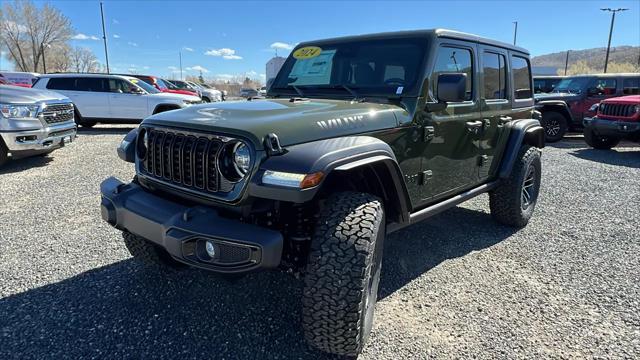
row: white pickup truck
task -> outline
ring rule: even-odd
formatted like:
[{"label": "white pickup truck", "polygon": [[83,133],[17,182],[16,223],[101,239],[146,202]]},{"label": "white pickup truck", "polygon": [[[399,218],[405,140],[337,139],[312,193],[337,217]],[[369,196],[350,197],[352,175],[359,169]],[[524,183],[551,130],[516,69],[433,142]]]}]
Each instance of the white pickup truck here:
[{"label": "white pickup truck", "polygon": [[177,109],[203,102],[199,97],[186,95],[163,93],[143,81],[133,77],[118,75],[96,74],[45,74],[40,77],[33,86],[35,88],[52,90],[69,97],[75,105],[75,115],[77,123],[85,127],[91,127],[98,123],[138,123],[143,119],[153,114],[165,111]]},{"label": "white pickup truck", "polygon": [[66,97],[54,92],[27,88],[10,85],[0,85],[0,167],[5,164],[8,160],[22,157],[47,154],[60,147],[72,141],[76,135],[76,125],[74,121],[74,107],[71,101]]}]

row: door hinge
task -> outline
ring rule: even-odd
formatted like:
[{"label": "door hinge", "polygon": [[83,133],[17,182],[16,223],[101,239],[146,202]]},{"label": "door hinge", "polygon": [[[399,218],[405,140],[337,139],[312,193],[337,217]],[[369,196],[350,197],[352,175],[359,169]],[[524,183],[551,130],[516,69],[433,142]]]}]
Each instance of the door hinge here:
[{"label": "door hinge", "polygon": [[420,173],[419,185],[424,185],[431,179],[433,174],[431,170],[425,170]]},{"label": "door hinge", "polygon": [[423,129],[423,140],[424,142],[428,142],[432,140],[435,136],[435,130],[433,126],[425,126]]}]

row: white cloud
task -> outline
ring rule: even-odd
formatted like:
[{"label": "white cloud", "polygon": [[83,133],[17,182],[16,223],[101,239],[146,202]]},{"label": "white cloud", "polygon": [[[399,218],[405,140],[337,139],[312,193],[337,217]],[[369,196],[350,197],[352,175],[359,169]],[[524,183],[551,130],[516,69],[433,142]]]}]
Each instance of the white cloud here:
[{"label": "white cloud", "polygon": [[223,59],[230,60],[239,60],[243,58],[240,56],[235,54],[236,52],[235,50],[228,48],[221,48],[219,49],[212,49],[205,52],[204,54],[209,56],[222,57]]},{"label": "white cloud", "polygon": [[188,71],[196,71],[200,72],[200,71],[204,73],[208,73],[209,71],[209,70],[199,65],[194,65],[196,66],[188,67],[185,69]]},{"label": "white cloud", "polygon": [[231,56],[235,54],[235,50],[228,48],[222,48],[220,49],[212,49],[205,52],[205,55],[214,56]]},{"label": "white cloud", "polygon": [[168,66],[168,69],[172,71],[178,70],[178,68],[174,66]]},{"label": "white cloud", "polygon": [[117,34],[113,34],[113,38],[116,38],[117,39],[121,37]]},{"label": "white cloud", "polygon": [[251,70],[246,73],[249,76],[256,76],[258,74],[255,70]]},{"label": "white cloud", "polygon": [[148,66],[143,66],[143,69],[147,70],[151,68]]},{"label": "white cloud", "polygon": [[270,45],[271,50],[272,49],[280,49],[289,50],[293,49],[294,46],[290,44],[282,42],[275,42]]},{"label": "white cloud", "polygon": [[184,50],[189,52],[193,52],[194,51],[193,48],[187,47],[183,47]]},{"label": "white cloud", "polygon": [[93,35],[89,36],[82,33],[79,33],[71,37],[71,39],[76,40],[99,40],[99,38]]},{"label": "white cloud", "polygon": [[134,42],[131,42],[131,41],[127,43],[129,45],[134,47],[138,47],[138,44]]}]

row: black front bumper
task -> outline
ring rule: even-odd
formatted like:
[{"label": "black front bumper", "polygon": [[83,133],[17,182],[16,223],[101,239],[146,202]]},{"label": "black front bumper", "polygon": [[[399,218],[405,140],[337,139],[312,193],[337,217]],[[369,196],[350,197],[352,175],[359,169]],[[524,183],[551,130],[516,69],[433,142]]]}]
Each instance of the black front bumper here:
[{"label": "black front bumper", "polygon": [[583,122],[585,128],[591,129],[601,136],[610,136],[622,138],[633,137],[640,135],[640,122],[618,121],[601,119],[597,117],[585,118]]},{"label": "black front bumper", "polygon": [[[175,259],[186,264],[220,273],[240,273],[263,269],[276,268],[280,263],[283,246],[283,238],[280,232],[221,217],[215,209],[201,206],[189,207],[163,198],[144,190],[141,186],[134,183],[124,183],[115,178],[111,177],[101,183],[101,208],[102,218],[113,226],[121,230],[125,230],[142,237],[162,247]],[[207,241],[214,243],[215,255],[211,258],[204,248]]]}]

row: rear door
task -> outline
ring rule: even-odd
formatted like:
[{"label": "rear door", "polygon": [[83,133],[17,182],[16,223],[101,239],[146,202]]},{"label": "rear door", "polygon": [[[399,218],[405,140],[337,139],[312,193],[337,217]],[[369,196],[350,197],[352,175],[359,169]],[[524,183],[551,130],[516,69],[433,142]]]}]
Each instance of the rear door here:
[{"label": "rear door", "polygon": [[47,83],[46,88],[60,93],[71,99],[77,109],[80,113],[82,117],[89,118],[106,118],[110,117],[109,106],[109,100],[101,79],[90,77],[51,77]]},{"label": "rear door", "polygon": [[422,163],[424,183],[423,190],[423,204],[450,196],[472,187],[478,183],[477,162],[478,151],[477,147],[478,135],[475,131],[482,123],[480,108],[478,101],[476,72],[477,66],[475,44],[448,39],[439,45],[434,66],[431,72],[430,85],[430,92],[437,98],[437,79],[439,74],[450,73],[465,73],[467,77],[465,101],[457,103],[449,103],[446,109],[436,112],[426,113],[424,123],[426,131],[432,133],[431,139],[425,148]]},{"label": "rear door", "polygon": [[478,141],[478,174],[481,181],[485,180],[493,174],[500,158],[496,151],[503,147],[506,140],[505,131],[505,124],[512,120],[512,102],[509,90],[508,67],[508,52],[504,49],[479,44],[480,76],[479,83],[480,95],[480,102],[483,124]]}]

